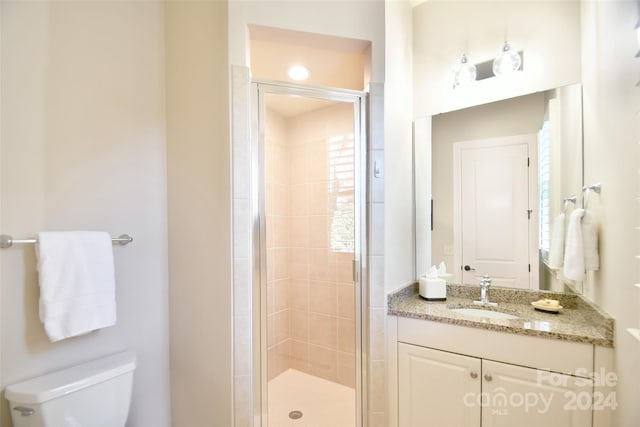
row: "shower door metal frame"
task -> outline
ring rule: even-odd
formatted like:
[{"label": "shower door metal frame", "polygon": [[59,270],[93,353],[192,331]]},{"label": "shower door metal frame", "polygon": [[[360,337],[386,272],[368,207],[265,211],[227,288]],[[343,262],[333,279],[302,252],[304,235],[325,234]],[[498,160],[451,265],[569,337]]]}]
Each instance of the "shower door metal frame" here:
[{"label": "shower door metal frame", "polygon": [[356,416],[356,427],[367,427],[367,389],[368,343],[367,336],[368,326],[366,306],[368,291],[366,228],[367,149],[366,118],[368,96],[366,92],[342,89],[303,85],[284,82],[253,79],[252,83],[251,164],[252,176],[251,180],[252,238],[252,304],[253,308],[252,331],[252,378],[254,426],[268,427],[267,384],[267,314],[266,287],[267,283],[266,268],[266,222],[265,195],[266,191],[265,120],[265,95],[270,94],[283,95],[349,103],[353,104],[355,171],[354,195],[355,207],[355,245],[354,256],[355,308]]}]

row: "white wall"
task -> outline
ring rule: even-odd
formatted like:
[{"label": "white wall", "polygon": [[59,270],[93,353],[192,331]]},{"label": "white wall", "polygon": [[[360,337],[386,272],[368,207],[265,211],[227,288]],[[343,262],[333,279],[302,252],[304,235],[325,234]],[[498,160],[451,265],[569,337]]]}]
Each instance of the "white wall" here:
[{"label": "white wall", "polygon": [[[415,279],[414,225],[413,146],[413,91],[412,78],[413,42],[412,9],[409,1],[385,1],[385,81],[384,116],[384,161],[385,165],[384,190],[385,225],[384,246],[385,261],[384,268],[384,291],[388,293],[407,285]],[[386,417],[371,425],[391,427],[396,426],[398,418],[397,407],[398,394],[397,385],[397,330],[395,316],[384,316],[385,335],[384,339],[385,349],[386,409]]]},{"label": "white wall", "polygon": [[625,327],[640,327],[640,291],[632,285],[640,279],[638,260],[633,258],[640,253],[637,232],[634,228],[639,225],[638,204],[635,198],[640,195],[638,176],[638,141],[640,126],[637,115],[640,104],[640,89],[635,86],[640,74],[640,65],[634,55],[639,49],[634,28],[639,16],[638,5],[636,1],[582,1],[583,42],[583,62],[585,153],[585,184],[602,183],[602,195],[589,199],[590,210],[598,215],[600,220],[600,269],[585,284],[585,294],[615,318],[615,370],[618,376],[617,400],[619,405],[612,425],[621,426],[640,425],[640,415],[638,383],[640,376],[640,344],[626,332]]},{"label": "white wall", "polygon": [[414,239],[413,216],[413,186],[412,95],[412,10],[408,1],[392,1],[386,3],[385,20],[386,43],[385,56],[385,166],[386,170],[385,181],[385,291],[390,292],[402,287],[414,279],[414,260],[413,243]]},{"label": "white wall", "polygon": [[[1,279],[1,386],[129,348],[138,354],[129,426],[168,426],[170,417],[168,346],[166,193],[165,148],[164,13],[162,3],[140,2],[1,2],[2,115],[0,148],[2,193],[0,231],[18,238],[31,237],[40,230],[97,229],[116,235],[128,232],[136,241],[125,247],[114,247],[117,287],[118,325],[79,337],[50,343],[38,318],[38,286],[33,245],[21,245],[0,251]],[[10,426],[8,406],[3,398],[2,426]]]},{"label": "white wall", "polygon": [[168,199],[169,207],[169,250],[171,345],[172,427],[231,426],[231,365],[231,198],[227,44],[227,3],[218,1],[166,2]]},{"label": "white wall", "polygon": [[[579,82],[580,78],[580,6],[578,1],[553,0],[549,1],[526,0],[522,1],[428,1],[414,8],[414,117],[422,117]],[[523,71],[510,78],[491,78],[453,89],[453,68],[460,60],[463,53],[467,53],[471,63],[478,63],[495,58],[505,40],[510,42],[516,50],[524,50]]]},{"label": "white wall", "polygon": [[248,25],[257,25],[371,41],[372,45],[372,61],[371,81],[378,82],[384,81],[384,2],[380,0],[360,0],[333,1],[311,0],[303,1],[281,0],[229,0],[229,60],[231,64],[249,66],[249,42]]}]

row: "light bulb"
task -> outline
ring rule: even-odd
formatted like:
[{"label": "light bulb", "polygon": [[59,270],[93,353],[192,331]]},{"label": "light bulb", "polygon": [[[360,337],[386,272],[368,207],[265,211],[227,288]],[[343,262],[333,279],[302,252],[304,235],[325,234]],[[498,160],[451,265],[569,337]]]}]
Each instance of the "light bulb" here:
[{"label": "light bulb", "polygon": [[466,54],[463,55],[459,64],[454,71],[454,88],[461,85],[469,83],[476,80],[476,76],[477,72],[476,67],[474,64],[469,63]]},{"label": "light bulb", "polygon": [[309,75],[309,70],[305,67],[301,65],[294,65],[288,69],[288,75],[291,79],[295,80],[300,81],[308,79]]},{"label": "light bulb", "polygon": [[519,69],[521,65],[522,61],[519,53],[511,49],[510,43],[505,42],[500,52],[493,62],[493,72],[496,76],[508,74]]}]

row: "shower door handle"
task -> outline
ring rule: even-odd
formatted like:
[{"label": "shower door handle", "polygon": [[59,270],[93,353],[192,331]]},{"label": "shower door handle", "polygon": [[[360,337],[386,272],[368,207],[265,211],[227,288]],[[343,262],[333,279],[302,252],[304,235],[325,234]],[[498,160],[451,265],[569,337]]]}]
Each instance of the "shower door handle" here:
[{"label": "shower door handle", "polygon": [[357,282],[358,280],[358,263],[356,260],[352,260],[352,277],[354,282]]}]

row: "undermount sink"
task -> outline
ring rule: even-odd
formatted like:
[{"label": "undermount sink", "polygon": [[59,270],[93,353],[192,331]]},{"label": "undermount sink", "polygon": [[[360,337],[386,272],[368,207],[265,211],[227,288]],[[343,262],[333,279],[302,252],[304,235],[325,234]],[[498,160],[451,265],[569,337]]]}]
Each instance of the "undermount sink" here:
[{"label": "undermount sink", "polygon": [[479,317],[497,319],[508,320],[517,319],[518,317],[513,315],[501,312],[481,309],[473,308],[456,308],[450,310],[454,312],[465,315]]}]

